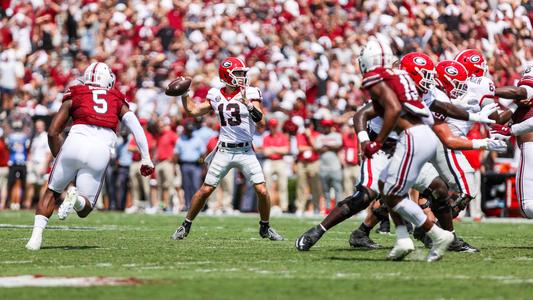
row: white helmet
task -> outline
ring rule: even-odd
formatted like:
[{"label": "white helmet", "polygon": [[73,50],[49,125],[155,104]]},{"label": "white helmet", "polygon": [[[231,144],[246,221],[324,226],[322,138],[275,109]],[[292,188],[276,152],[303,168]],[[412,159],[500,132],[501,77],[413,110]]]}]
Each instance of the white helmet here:
[{"label": "white helmet", "polygon": [[84,73],[83,80],[85,84],[91,84],[99,86],[108,89],[113,87],[115,82],[115,76],[112,72],[110,68],[104,63],[98,62],[92,62],[86,69]]},{"label": "white helmet", "polygon": [[359,64],[361,71],[363,74],[376,68],[379,67],[391,68],[395,60],[392,50],[389,45],[381,42],[375,38],[371,38],[368,42],[361,50],[358,59]]}]

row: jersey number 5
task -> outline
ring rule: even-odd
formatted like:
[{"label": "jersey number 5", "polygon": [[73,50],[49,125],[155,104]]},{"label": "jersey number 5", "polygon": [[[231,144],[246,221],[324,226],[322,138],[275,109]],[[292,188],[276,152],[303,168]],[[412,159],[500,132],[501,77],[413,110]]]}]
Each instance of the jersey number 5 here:
[{"label": "jersey number 5", "polygon": [[92,93],[93,97],[93,101],[95,104],[93,107],[94,111],[100,114],[104,114],[107,112],[108,108],[107,102],[104,98],[107,92],[106,90],[93,90]]},{"label": "jersey number 5", "polygon": [[224,104],[222,103],[218,106],[218,110],[221,126],[227,126],[228,124],[231,126],[237,126],[241,124],[240,108],[238,104],[236,103],[231,103],[227,104],[226,109],[226,110],[230,112],[231,117],[226,120],[225,118],[224,111]]}]

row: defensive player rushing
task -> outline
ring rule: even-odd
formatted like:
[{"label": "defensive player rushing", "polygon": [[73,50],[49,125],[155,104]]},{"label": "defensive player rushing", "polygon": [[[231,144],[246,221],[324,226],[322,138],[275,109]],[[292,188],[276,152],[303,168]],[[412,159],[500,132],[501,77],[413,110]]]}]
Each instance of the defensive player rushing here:
[{"label": "defensive player rushing", "polygon": [[[397,138],[393,132],[384,144],[383,148],[370,159],[366,159],[363,163],[361,180],[355,193],[340,203],[326,218],[322,223],[310,229],[296,241],[296,247],[300,250],[307,250],[318,241],[325,231],[365,208],[374,199],[378,196],[377,176],[388,162],[390,154],[394,151],[394,146]],[[469,113],[450,104],[448,98],[443,92],[434,89],[434,65],[430,58],[423,54],[417,53],[412,53],[402,57],[402,68],[407,71],[415,81],[418,91],[422,93],[424,101],[432,111],[437,111],[464,120],[473,120],[488,123],[494,123],[487,116],[496,110],[496,106],[486,107],[479,113]],[[431,203],[433,208],[441,212],[441,219],[447,214],[451,224],[450,208],[448,204],[448,191],[446,185],[438,176],[437,172],[433,166],[426,164],[413,187],[432,200]],[[377,222],[379,217],[383,215],[388,218],[387,211],[376,205],[375,216],[371,212],[365,221],[350,237],[350,244],[357,247],[361,246],[369,248],[376,248],[377,246],[368,236],[370,230]],[[475,146],[481,148],[489,148],[495,141],[483,140],[472,141],[454,138],[450,134],[438,135],[448,147],[459,148],[471,148]],[[366,121],[375,115],[372,105],[367,105],[354,116],[354,124],[357,131],[365,135]],[[381,129],[382,123],[379,117],[369,122],[369,129],[373,139]],[[457,251],[464,251],[468,249],[475,251],[475,249],[460,239],[455,239],[453,247]],[[440,97],[442,101],[433,101]],[[466,73],[462,79],[466,79]],[[363,136],[363,140],[367,137]]]},{"label": "defensive player rushing", "polygon": [[521,79],[516,86],[510,86],[497,88],[495,92],[496,96],[508,99],[518,100],[521,102],[508,105],[513,112],[512,119],[513,125],[509,127],[496,124],[491,127],[491,135],[516,136],[518,145],[521,152],[519,166],[516,175],[516,189],[522,215],[529,219],[533,218],[533,100],[533,67],[527,67]]},{"label": "defensive player rushing", "polygon": [[[74,179],[76,185],[69,188],[65,198],[58,210],[58,218],[63,221],[72,211],[76,211],[79,217],[84,218],[91,212],[96,202],[101,189],[106,169],[117,138],[115,132],[120,121],[131,130],[134,136],[142,156],[141,172],[143,176],[148,176],[153,172],[154,168],[150,158],[147,141],[142,128],[134,113],[130,111],[124,95],[114,87],[115,77],[107,65],[99,62],[94,62],[85,71],[81,83],[70,87],[64,94],[63,101],[59,111],[53,119],[48,132],[48,139],[50,148],[55,160],[49,179],[47,190],[37,205],[36,213],[32,235],[26,246],[27,250],[37,250],[41,248],[43,231],[59,200],[61,194]],[[63,138],[62,133],[70,117],[73,123],[67,138]]]},{"label": "defensive player rushing", "polygon": [[261,237],[276,241],[284,239],[269,225],[270,205],[270,200],[261,166],[252,147],[252,139],[257,124],[264,126],[261,104],[262,96],[258,88],[248,86],[247,73],[248,69],[242,60],[234,57],[230,57],[223,60],[219,67],[219,76],[221,81],[225,83],[225,88],[211,88],[208,92],[206,102],[198,103],[193,102],[186,93],[181,97],[184,108],[189,115],[196,117],[206,114],[214,110],[218,117],[221,126],[218,145],[213,152],[205,159],[208,164],[208,171],[204,182],[192,199],[192,204],[182,225],[177,228],[171,238],[175,240],[184,239],[189,233],[194,219],[204,206],[209,196],[231,168],[238,168],[253,185],[258,197],[258,209],[261,218],[259,232]]}]

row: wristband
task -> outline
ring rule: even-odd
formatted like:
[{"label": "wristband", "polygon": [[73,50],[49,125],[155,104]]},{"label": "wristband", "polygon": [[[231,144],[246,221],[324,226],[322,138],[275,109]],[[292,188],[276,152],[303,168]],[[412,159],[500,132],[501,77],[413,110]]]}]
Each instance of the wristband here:
[{"label": "wristband", "polygon": [[254,109],[254,105],[250,103],[251,104],[247,105],[247,109],[250,111],[252,111]]},{"label": "wristband", "polygon": [[482,139],[473,139],[472,142],[472,148],[475,149],[486,149],[488,145],[486,140]]},{"label": "wristband", "polygon": [[514,103],[509,104],[507,108],[513,113],[516,113],[514,112],[518,109],[518,105],[517,104],[513,102]]},{"label": "wristband", "polygon": [[533,87],[532,87],[525,85],[521,85],[520,87],[524,88],[526,91],[527,95],[527,99],[531,100],[533,97]]},{"label": "wristband", "polygon": [[361,131],[357,133],[357,138],[358,136],[359,143],[363,143],[370,140],[368,133],[365,131]]},{"label": "wristband", "polygon": [[478,122],[480,119],[480,118],[479,114],[473,113],[468,113],[468,121]]}]

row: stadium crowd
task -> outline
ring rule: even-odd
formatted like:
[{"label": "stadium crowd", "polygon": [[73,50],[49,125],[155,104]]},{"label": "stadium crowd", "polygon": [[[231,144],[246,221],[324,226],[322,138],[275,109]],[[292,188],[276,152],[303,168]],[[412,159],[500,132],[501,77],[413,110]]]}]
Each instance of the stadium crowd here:
[{"label": "stadium crowd", "polygon": [[[250,68],[250,84],[262,89],[268,127],[257,130],[253,145],[262,162],[276,212],[315,213],[329,209],[334,198],[338,200],[351,193],[359,175],[359,154],[356,136],[349,123],[354,111],[368,99],[360,89],[361,79],[356,58],[360,48],[371,34],[391,44],[398,56],[413,51],[423,51],[435,60],[450,59],[461,49],[472,48],[481,49],[487,59],[491,77],[497,86],[514,84],[524,67],[533,64],[533,5],[527,0],[458,1],[412,0],[396,1],[362,0],[213,0],[127,0],[109,1],[87,0],[2,0],[0,4],[0,91],[1,95],[0,130],[0,209],[29,208],[43,189],[53,160],[47,147],[46,128],[61,103],[63,90],[93,61],[102,61],[111,66],[117,77],[118,88],[126,95],[145,129],[156,166],[155,176],[149,180],[139,174],[140,156],[130,135],[121,128],[112,166],[108,168],[101,208],[152,213],[164,210],[177,212],[188,208],[192,195],[200,185],[204,174],[203,159],[216,145],[218,122],[215,115],[200,119],[191,119],[185,115],[179,98],[165,96],[164,89],[170,81],[180,75],[193,78],[191,93],[196,101],[204,101],[209,87],[221,87],[218,77],[218,64],[226,56],[242,57]],[[239,173],[229,173],[209,202],[208,213],[216,214],[255,210],[254,193]],[[474,151],[469,153],[472,165],[481,172],[495,154]],[[483,127],[477,125],[470,135],[485,135]],[[473,209],[472,213],[479,217],[481,212]]]}]

